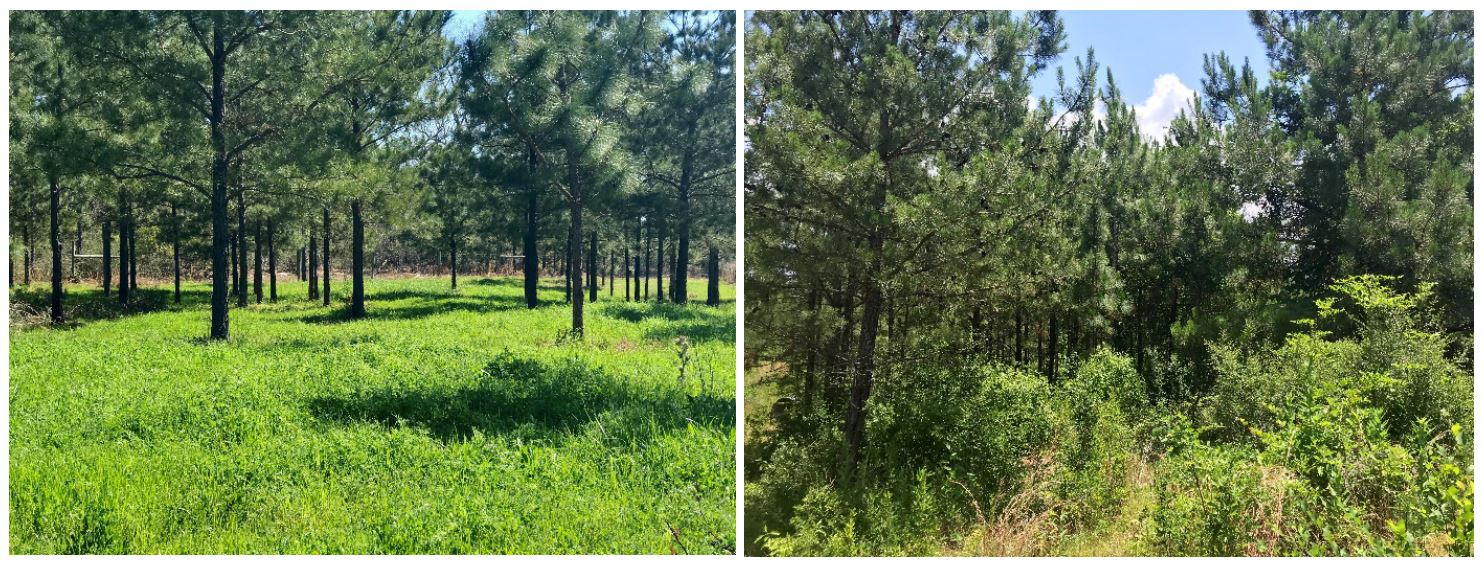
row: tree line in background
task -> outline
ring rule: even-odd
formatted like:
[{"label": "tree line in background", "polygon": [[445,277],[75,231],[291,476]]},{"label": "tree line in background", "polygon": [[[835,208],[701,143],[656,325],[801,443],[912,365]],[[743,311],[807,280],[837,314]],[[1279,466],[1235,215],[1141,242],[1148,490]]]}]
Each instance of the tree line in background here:
[{"label": "tree line in background", "polygon": [[[921,471],[931,469],[964,514],[1001,511],[1043,439],[1075,437],[1106,399],[1129,399],[1188,415],[1232,398],[1232,358],[1260,358],[1303,334],[1337,340],[1379,338],[1375,325],[1331,314],[1335,292],[1355,312],[1391,308],[1390,347],[1410,350],[1351,368],[1391,376],[1390,395],[1419,380],[1430,391],[1469,392],[1472,351],[1473,20],[1468,12],[1253,12],[1250,21],[1266,48],[1272,72],[1264,77],[1220,54],[1206,56],[1201,92],[1160,139],[1140,130],[1132,105],[1089,49],[1052,97],[1033,99],[1030,82],[1064,50],[1064,28],[1055,13],[918,12],[756,12],[747,23],[746,164],[748,369],[775,383],[785,397],[749,429],[748,545],[777,553],[849,553],[873,539],[889,552],[883,531],[894,529],[906,545],[939,539],[942,508],[930,509]],[[1408,417],[1428,416],[1424,437],[1455,422],[1471,431],[1471,408],[1449,401],[1391,414],[1390,442],[1410,433]],[[1029,422],[1061,422],[1041,439],[1014,435]],[[873,506],[915,507],[929,527]],[[1247,420],[1200,420],[1233,435]],[[986,426],[960,438],[951,431],[967,420]],[[1230,548],[1182,547],[1164,551],[1219,552]],[[1281,406],[1289,396],[1254,400]],[[1366,507],[1370,518],[1397,514]]]},{"label": "tree line in background", "polygon": [[688,301],[688,275],[701,268],[710,280],[707,303],[719,304],[718,280],[733,240],[734,100],[734,15],[729,12],[497,12],[462,41],[445,37],[450,11],[61,12],[11,12],[10,283],[28,284],[37,271],[50,280],[49,319],[66,322],[65,281],[96,280],[125,306],[136,299],[140,271],[175,280],[174,301],[181,301],[181,280],[211,279],[211,338],[229,337],[229,306],[257,302],[277,300],[277,276],[285,272],[309,281],[308,297],[330,306],[332,271],[349,277],[348,317],[367,316],[364,277],[375,272],[447,272],[455,289],[458,273],[524,272],[528,307],[536,308],[539,277],[562,273],[573,318],[572,333],[581,337],[583,301],[597,301],[601,285],[614,297],[620,276],[626,300]]}]

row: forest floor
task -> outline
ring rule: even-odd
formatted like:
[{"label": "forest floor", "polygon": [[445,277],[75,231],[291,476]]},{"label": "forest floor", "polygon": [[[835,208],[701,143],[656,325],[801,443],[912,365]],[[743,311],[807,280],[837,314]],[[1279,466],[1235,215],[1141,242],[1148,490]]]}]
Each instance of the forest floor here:
[{"label": "forest floor", "polygon": [[[559,281],[543,281],[540,309],[526,309],[520,279],[466,279],[450,291],[446,277],[367,281],[367,319],[345,318],[349,282],[336,280],[332,308],[307,300],[305,282],[279,283],[279,302],[231,309],[231,340],[207,342],[209,286],[189,284],[184,305],[170,304],[166,288],[143,288],[136,305],[123,312],[93,287],[68,288],[69,326],[10,327],[10,548],[11,553],[733,553],[735,546],[734,288],[723,285],[720,308],[703,306],[705,281],[692,281],[692,305],[632,303],[602,295],[587,311],[585,342],[563,338],[571,317]],[[13,313],[45,305],[45,287],[12,288]]]}]

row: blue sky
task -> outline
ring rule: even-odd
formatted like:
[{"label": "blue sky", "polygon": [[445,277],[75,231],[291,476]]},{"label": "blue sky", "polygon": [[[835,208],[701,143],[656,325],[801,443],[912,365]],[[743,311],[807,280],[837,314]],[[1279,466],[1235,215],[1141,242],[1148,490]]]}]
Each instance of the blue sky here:
[{"label": "blue sky", "polygon": [[454,39],[464,39],[481,25],[485,11],[479,10],[455,10],[451,21],[444,27],[444,36]]},{"label": "blue sky", "polygon": [[1265,79],[1269,68],[1263,46],[1244,11],[1060,11],[1067,37],[1067,49],[1058,61],[1034,80],[1032,91],[1036,97],[1053,96],[1056,87],[1054,66],[1064,67],[1069,81],[1075,72],[1075,58],[1084,55],[1088,46],[1093,47],[1100,66],[1099,84],[1109,67],[1126,100],[1134,104],[1144,133],[1158,138],[1181,107],[1185,106],[1190,95],[1199,91],[1203,73],[1203,55],[1224,51],[1238,68],[1245,57],[1261,79]]}]

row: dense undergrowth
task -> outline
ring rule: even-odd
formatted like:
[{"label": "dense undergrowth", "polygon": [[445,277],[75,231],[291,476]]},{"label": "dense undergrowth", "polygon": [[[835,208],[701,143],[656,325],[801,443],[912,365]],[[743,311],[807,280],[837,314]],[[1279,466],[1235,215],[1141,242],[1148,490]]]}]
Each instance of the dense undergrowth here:
[{"label": "dense undergrowth", "polygon": [[[1212,555],[1471,555],[1473,551],[1473,379],[1465,368],[1446,356],[1447,342],[1431,323],[1427,286],[1412,294],[1394,293],[1382,277],[1364,276],[1343,280],[1317,306],[1318,315],[1276,347],[1212,345],[1213,389],[1179,397],[1155,395],[1149,383],[1180,379],[1179,374],[1140,376],[1129,358],[1106,348],[1067,363],[1056,379],[1000,364],[938,362],[895,369],[879,381],[870,406],[866,451],[853,483],[840,474],[842,437],[826,402],[809,411],[791,403],[763,413],[768,398],[749,399],[746,551],[755,555],[1087,554]],[[767,392],[767,373],[758,369],[748,379]]]},{"label": "dense undergrowth", "polygon": [[[232,338],[224,343],[206,342],[208,286],[190,285],[179,307],[163,289],[145,288],[132,307],[121,309],[92,289],[69,288],[67,328],[13,325],[10,331],[10,551],[14,553],[725,553],[734,552],[734,317],[727,286],[721,308],[625,302],[604,296],[592,307],[584,343],[562,338],[571,320],[559,286],[541,287],[546,306],[527,311],[519,279],[468,280],[451,292],[445,279],[371,280],[366,320],[347,319],[339,286],[333,310],[306,301],[304,283],[280,284],[280,302],[232,310]],[[16,288],[11,297],[18,309],[45,293]]]}]

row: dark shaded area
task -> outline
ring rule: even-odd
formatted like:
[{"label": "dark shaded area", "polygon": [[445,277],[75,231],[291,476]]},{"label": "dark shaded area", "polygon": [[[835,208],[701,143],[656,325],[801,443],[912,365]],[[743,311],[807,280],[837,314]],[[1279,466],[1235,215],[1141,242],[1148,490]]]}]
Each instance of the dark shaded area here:
[{"label": "dark shaded area", "polygon": [[600,310],[601,315],[633,323],[637,323],[649,318],[661,318],[672,321],[695,320],[706,318],[706,310],[696,306],[677,305],[672,303],[634,302],[624,302],[615,304],[610,303]]},{"label": "dark shaded area", "polygon": [[[83,289],[72,287],[66,289],[63,302],[65,324],[56,327],[76,327],[98,321],[116,319],[131,315],[145,314],[158,311],[170,311],[183,310],[208,304],[210,296],[209,290],[183,290],[180,304],[173,303],[173,288],[154,287],[133,289],[128,304],[120,304],[116,297],[104,295],[100,289]],[[50,306],[50,290],[42,287],[18,287],[12,288],[10,296],[12,311],[46,312]],[[17,319],[12,319],[12,325],[17,323]]]},{"label": "dark shaded area", "polygon": [[346,396],[329,396],[312,399],[306,407],[317,420],[342,423],[373,422],[388,426],[410,426],[419,428],[445,442],[467,440],[477,431],[490,436],[512,434],[527,439],[556,439],[579,431],[592,421],[602,419],[604,434],[613,442],[643,444],[657,434],[692,424],[703,427],[734,426],[734,403],[731,399],[708,396],[691,397],[672,390],[644,389],[609,377],[602,370],[575,359],[549,365],[505,352],[494,359],[483,371],[476,386],[453,389],[412,390],[391,388],[362,391]]},{"label": "dark shaded area", "polygon": [[[461,297],[446,295],[430,294],[425,298],[411,304],[400,304],[393,306],[376,304],[378,300],[405,300],[406,298],[392,299],[375,296],[369,300],[366,314],[362,317],[352,317],[348,308],[340,308],[303,317],[301,321],[318,324],[333,324],[359,320],[403,320],[420,318],[460,311],[487,313],[516,309],[524,305],[514,297]],[[408,293],[409,297],[417,293]]]},{"label": "dark shaded area", "polygon": [[693,322],[695,323],[671,324],[646,330],[645,339],[669,341],[684,335],[691,342],[713,341],[735,342],[735,325],[714,323]]},{"label": "dark shaded area", "polygon": [[[472,281],[472,284],[483,286],[488,286],[514,288],[523,290],[525,281],[517,276],[507,276],[499,278],[483,278]],[[564,286],[551,283],[545,283],[546,279],[542,279],[542,284],[538,285],[538,290],[560,291],[564,290]]]}]

